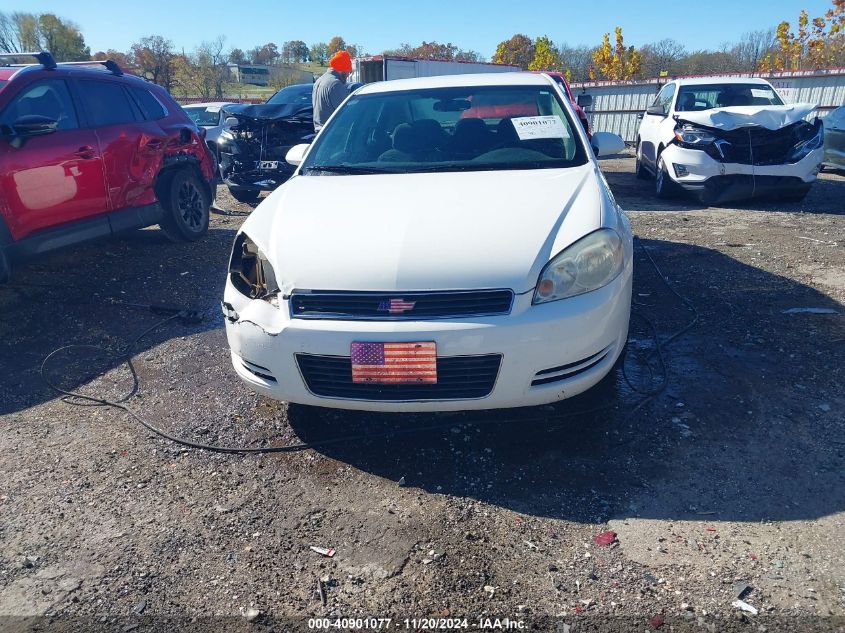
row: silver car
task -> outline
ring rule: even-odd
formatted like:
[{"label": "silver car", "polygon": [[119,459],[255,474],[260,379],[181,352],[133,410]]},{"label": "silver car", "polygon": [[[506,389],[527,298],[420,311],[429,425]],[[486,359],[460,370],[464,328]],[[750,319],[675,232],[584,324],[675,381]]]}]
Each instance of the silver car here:
[{"label": "silver car", "polygon": [[197,126],[206,129],[206,142],[216,157],[218,166],[219,164],[218,140],[225,127],[225,116],[223,112],[223,108],[228,105],[232,105],[232,102],[207,102],[203,103],[190,104],[182,107],[184,110]]},{"label": "silver car", "polygon": [[823,119],[825,131],[823,163],[825,167],[833,169],[845,170],[845,106],[841,106],[831,112]]}]

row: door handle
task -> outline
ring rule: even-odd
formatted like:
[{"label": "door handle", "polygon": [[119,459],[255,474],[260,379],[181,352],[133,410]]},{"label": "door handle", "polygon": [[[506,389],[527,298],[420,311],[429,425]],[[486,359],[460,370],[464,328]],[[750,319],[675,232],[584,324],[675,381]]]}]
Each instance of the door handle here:
[{"label": "door handle", "polygon": [[81,158],[86,159],[92,159],[96,157],[95,149],[90,145],[86,145],[79,148],[74,154]]}]

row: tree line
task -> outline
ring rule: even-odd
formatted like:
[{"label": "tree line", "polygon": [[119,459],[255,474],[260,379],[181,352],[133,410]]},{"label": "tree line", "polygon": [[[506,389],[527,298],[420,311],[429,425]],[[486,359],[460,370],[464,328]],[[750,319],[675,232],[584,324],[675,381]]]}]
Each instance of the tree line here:
[{"label": "tree line", "polygon": [[[564,72],[571,82],[604,79],[623,80],[649,77],[744,72],[816,69],[824,67],[845,66],[845,0],[831,0],[833,6],[822,15],[811,19],[806,11],[800,11],[794,30],[790,22],[784,20],[777,27],[747,32],[737,42],[724,44],[715,50],[688,50],[681,42],[667,38],[638,47],[626,45],[621,27],[616,27],[613,36],[607,32],[597,46],[556,44],[546,35],[532,38],[524,34],[516,34],[498,44],[491,61],[510,64],[526,70]],[[300,40],[285,41],[281,45],[271,42],[246,50],[226,47],[225,36],[202,42],[191,51],[178,50],[172,41],[159,35],[141,38],[125,51],[112,49],[91,53],[78,25],[50,13],[0,12],[0,52],[15,53],[50,49],[57,61],[75,61],[111,59],[173,92],[207,98],[223,98],[230,77],[229,65],[260,65],[269,67],[268,83],[276,88],[302,80],[301,64],[310,63],[323,68],[334,53],[344,49],[354,57],[365,54],[358,45],[348,43],[339,34],[328,41],[309,44]],[[420,45],[402,44],[381,54],[417,58],[477,62],[486,60],[478,51],[463,49],[456,44],[423,41]]]},{"label": "tree line", "polygon": [[795,31],[789,21],[782,21],[777,27],[747,32],[737,42],[724,44],[715,50],[688,50],[681,42],[667,38],[636,48],[625,44],[621,26],[616,28],[612,42],[610,33],[604,34],[602,42],[596,46],[556,44],[547,36],[532,38],[524,34],[516,34],[498,44],[492,62],[512,64],[528,70],[564,72],[570,81],[607,80],[624,80],[650,77],[792,70],[807,70],[845,66],[845,0],[832,0],[832,7],[821,16],[811,19],[806,11],[800,11]]}]

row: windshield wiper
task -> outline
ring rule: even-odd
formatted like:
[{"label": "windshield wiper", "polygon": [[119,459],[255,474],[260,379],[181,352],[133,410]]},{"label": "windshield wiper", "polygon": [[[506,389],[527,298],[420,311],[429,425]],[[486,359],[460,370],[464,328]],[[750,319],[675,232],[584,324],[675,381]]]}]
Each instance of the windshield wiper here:
[{"label": "windshield wiper", "polygon": [[304,173],[319,171],[332,173],[347,174],[353,175],[358,174],[369,174],[392,173],[388,170],[366,167],[362,167],[347,165],[313,165],[302,168]]}]

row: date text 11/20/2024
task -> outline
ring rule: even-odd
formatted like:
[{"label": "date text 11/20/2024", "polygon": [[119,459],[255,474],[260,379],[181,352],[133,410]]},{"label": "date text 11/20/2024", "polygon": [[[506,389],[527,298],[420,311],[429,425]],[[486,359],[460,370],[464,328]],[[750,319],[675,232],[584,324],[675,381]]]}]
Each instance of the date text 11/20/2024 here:
[{"label": "date text 11/20/2024", "polygon": [[315,630],[388,630],[392,629],[437,631],[442,630],[521,630],[525,628],[525,622],[506,617],[502,618],[480,617],[471,620],[467,618],[406,618],[402,619],[366,617],[358,618],[312,618],[308,620],[308,628]]}]

